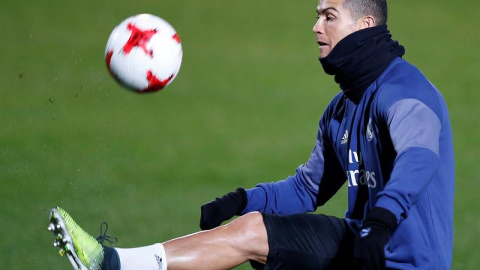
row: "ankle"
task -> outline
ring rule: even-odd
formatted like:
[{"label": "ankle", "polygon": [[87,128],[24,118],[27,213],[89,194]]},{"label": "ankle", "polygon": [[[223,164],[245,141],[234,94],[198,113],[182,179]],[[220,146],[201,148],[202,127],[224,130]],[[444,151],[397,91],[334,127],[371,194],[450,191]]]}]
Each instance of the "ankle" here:
[{"label": "ankle", "polygon": [[114,248],[103,246],[104,252],[104,259],[102,263],[102,270],[120,270],[121,264],[120,266],[120,261],[119,256],[117,252]]}]

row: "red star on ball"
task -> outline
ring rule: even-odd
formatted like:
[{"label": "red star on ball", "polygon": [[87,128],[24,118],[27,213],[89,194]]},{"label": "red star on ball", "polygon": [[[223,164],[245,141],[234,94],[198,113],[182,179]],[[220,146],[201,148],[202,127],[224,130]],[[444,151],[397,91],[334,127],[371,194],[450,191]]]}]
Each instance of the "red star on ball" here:
[{"label": "red star on ball", "polygon": [[145,89],[144,89],[142,93],[154,92],[157,91],[161,90],[173,79],[174,75],[172,75],[168,78],[164,80],[161,80],[156,77],[152,72],[153,71],[148,71],[147,75],[147,79],[149,83],[149,86]]},{"label": "red star on ball", "polygon": [[138,47],[142,48],[145,53],[150,56],[154,55],[153,54],[153,51],[147,49],[147,45],[151,38],[157,33],[157,29],[147,30],[142,30],[138,28],[134,25],[130,23],[126,26],[131,32],[130,38],[129,39],[123,47],[123,50],[126,55],[130,53],[130,52],[134,47]]}]

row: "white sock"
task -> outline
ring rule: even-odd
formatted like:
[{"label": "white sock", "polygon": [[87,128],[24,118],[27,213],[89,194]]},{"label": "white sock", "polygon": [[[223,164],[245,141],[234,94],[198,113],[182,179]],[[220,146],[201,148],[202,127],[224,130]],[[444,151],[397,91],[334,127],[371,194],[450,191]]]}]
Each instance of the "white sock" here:
[{"label": "white sock", "polygon": [[119,256],[121,266],[120,269],[123,270],[167,270],[167,263],[164,246],[160,243],[149,246],[134,248],[115,248]]}]

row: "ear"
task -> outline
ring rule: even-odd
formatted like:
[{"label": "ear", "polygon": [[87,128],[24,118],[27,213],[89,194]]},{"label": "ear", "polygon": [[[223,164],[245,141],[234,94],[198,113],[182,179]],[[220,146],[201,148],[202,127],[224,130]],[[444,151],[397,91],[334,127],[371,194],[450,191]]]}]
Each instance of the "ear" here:
[{"label": "ear", "polygon": [[364,16],[357,21],[357,26],[359,30],[376,26],[376,22],[374,17],[369,15],[368,16]]}]

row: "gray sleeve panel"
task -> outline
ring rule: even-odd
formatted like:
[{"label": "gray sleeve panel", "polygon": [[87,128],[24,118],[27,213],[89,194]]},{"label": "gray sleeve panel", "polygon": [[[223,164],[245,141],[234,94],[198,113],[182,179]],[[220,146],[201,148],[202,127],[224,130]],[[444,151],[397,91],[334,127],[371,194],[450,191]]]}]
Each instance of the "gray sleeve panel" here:
[{"label": "gray sleeve panel", "polygon": [[389,109],[387,113],[387,119],[392,140],[396,151],[399,156],[402,153],[407,149],[413,147],[420,147],[428,149],[438,155],[439,153],[439,140],[441,127],[441,123],[438,117],[433,110],[417,99],[402,99],[393,104]]}]

